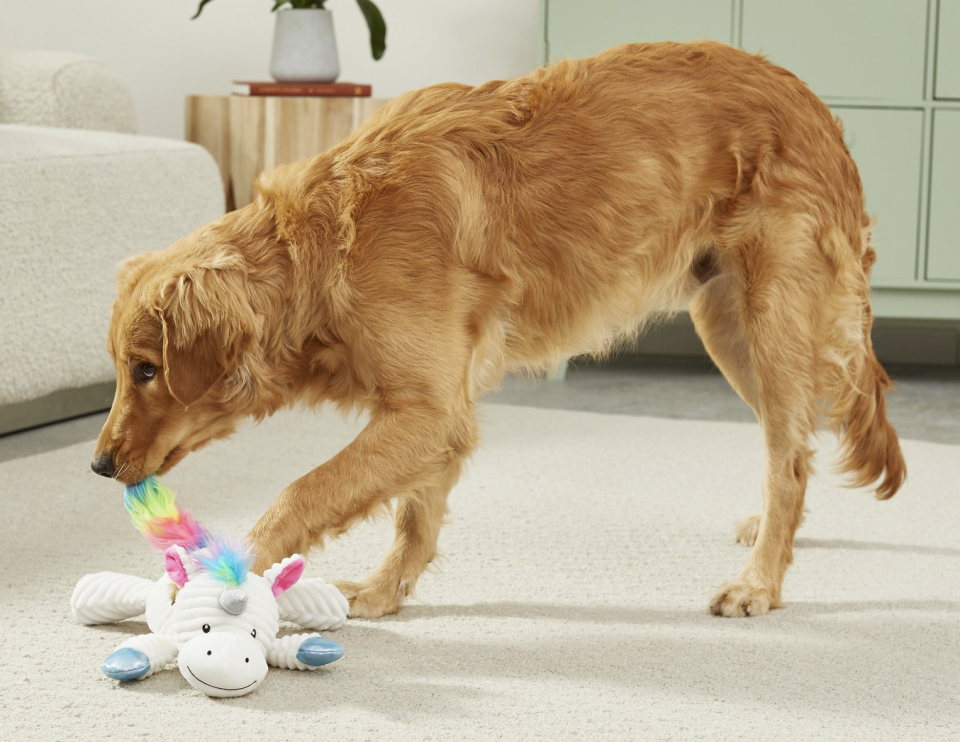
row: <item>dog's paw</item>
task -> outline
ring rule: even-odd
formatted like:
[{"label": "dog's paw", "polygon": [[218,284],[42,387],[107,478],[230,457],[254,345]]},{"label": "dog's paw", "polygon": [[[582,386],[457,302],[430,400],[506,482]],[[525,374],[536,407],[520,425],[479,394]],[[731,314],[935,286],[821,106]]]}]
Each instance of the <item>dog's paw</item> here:
[{"label": "dog's paw", "polygon": [[406,594],[399,586],[395,589],[386,589],[380,585],[335,581],[334,586],[338,588],[349,601],[351,618],[377,618],[397,612]]},{"label": "dog's paw", "polygon": [[736,580],[722,586],[710,602],[710,612],[716,615],[731,617],[760,616],[768,613],[772,603],[769,591],[765,588],[750,584],[741,580]]},{"label": "dog's paw", "polygon": [[735,529],[735,539],[737,543],[750,547],[755,544],[758,535],[761,515],[757,514],[749,517],[737,523]]}]

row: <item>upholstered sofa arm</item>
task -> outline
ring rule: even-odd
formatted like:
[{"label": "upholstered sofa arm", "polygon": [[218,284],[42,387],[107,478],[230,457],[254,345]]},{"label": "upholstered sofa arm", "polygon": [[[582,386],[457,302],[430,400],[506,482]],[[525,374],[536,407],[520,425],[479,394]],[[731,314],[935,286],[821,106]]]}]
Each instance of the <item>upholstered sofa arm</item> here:
[{"label": "upholstered sofa arm", "polygon": [[116,291],[116,268],[123,259],[143,251],[161,249],[224,214],[223,187],[219,169],[209,152],[199,146],[175,140],[108,132],[0,124],[0,406],[24,403],[65,389],[78,389],[109,381],[116,375],[106,344],[111,307]]},{"label": "upholstered sofa arm", "polygon": [[67,52],[45,51],[2,51],[0,55],[0,123],[135,133],[137,128],[133,100],[125,83],[112,69],[99,60]]}]

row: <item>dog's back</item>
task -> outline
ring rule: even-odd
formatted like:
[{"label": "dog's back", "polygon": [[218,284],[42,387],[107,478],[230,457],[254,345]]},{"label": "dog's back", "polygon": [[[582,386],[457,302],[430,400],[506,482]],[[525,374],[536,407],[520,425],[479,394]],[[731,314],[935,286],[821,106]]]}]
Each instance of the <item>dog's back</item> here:
[{"label": "dog's back", "polygon": [[410,93],[392,102],[328,158],[342,171],[349,164],[364,184],[357,193],[379,192],[377,215],[349,234],[360,243],[381,241],[387,223],[427,226],[433,234],[421,240],[421,261],[431,242],[480,281],[477,291],[498,310],[478,319],[505,349],[506,366],[534,364],[567,355],[605,350],[614,340],[634,332],[647,316],[682,309],[706,278],[755,239],[770,211],[801,214],[839,235],[849,255],[828,257],[859,265],[865,249],[860,233],[867,226],[859,177],[828,108],[793,75],[760,58],[717,43],[661,44],[622,45],[590,59],[560,62],[521,78],[478,86],[439,85]]},{"label": "dog's back", "polygon": [[431,238],[417,241],[422,248],[431,244],[469,272],[458,285],[476,341],[476,383],[495,384],[506,368],[549,365],[560,357],[602,351],[638,330],[647,319],[691,305],[702,336],[718,325],[717,314],[735,313],[735,326],[716,330],[721,339],[703,339],[734,385],[762,416],[760,401],[743,378],[722,359],[731,334],[738,337],[736,354],[750,355],[744,327],[782,312],[795,315],[771,333],[799,335],[810,344],[804,369],[791,369],[808,387],[790,401],[811,427],[817,398],[826,401],[837,429],[850,429],[846,465],[862,484],[888,473],[880,492],[888,497],[901,483],[906,469],[882,407],[889,382],[870,348],[869,271],[874,259],[860,178],[831,111],[795,75],[755,55],[710,42],[624,45],[587,59],[560,62],[514,80],[478,86],[444,85],[413,92],[393,102],[341,148],[339,158],[385,164],[392,193],[356,235],[369,252],[394,213],[409,224],[431,225]]}]

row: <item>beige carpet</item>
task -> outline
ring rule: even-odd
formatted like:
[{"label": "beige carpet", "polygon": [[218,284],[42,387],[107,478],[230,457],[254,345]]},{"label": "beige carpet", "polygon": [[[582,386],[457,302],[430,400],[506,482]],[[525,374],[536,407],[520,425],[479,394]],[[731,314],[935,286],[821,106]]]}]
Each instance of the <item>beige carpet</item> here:
[{"label": "beige carpet", "polygon": [[[100,663],[122,639],[145,628],[140,621],[92,629],[71,623],[68,602],[73,583],[86,572],[110,569],[153,577],[160,562],[126,520],[118,485],[88,473],[91,443],[0,464],[0,537],[7,567],[0,583],[0,740],[129,740],[155,738],[198,740],[661,740],[939,740],[960,740],[960,447],[905,441],[911,479],[894,501],[877,503],[865,492],[840,489],[823,455],[808,496],[809,512],[785,586],[786,609],[761,618],[734,620],[708,616],[706,606],[714,588],[737,573],[747,552],[731,542],[732,521],[757,510],[763,458],[757,426],[663,420],[490,405],[484,411],[485,442],[451,499],[452,519],[440,538],[445,560],[419,584],[419,598],[391,619],[350,622],[333,636],[345,646],[345,659],[311,675],[273,669],[260,690],[240,699],[212,700],[191,689],[175,670],[122,686],[100,674]],[[166,478],[200,521],[243,534],[283,485],[334,453],[360,428],[332,414],[284,413],[189,458]],[[389,522],[367,525],[312,558],[307,574],[356,580],[375,567],[391,539]]]}]

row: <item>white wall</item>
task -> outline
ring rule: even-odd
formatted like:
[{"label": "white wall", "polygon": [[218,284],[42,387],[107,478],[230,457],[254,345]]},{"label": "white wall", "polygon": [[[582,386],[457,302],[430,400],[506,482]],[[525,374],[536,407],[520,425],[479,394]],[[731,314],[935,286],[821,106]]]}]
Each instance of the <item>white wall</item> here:
[{"label": "white wall", "polygon": [[[134,95],[141,133],[174,138],[183,137],[183,98],[189,94],[228,94],[232,79],[267,80],[273,29],[272,0],[213,0],[198,19],[191,22],[198,0],[0,0],[0,49],[61,49],[94,56],[112,64],[130,85]],[[375,96],[391,97],[414,88],[449,80],[471,84],[523,74],[539,65],[539,0],[376,0],[388,25],[387,52],[379,63],[370,57],[367,27],[354,0],[328,0],[327,8],[333,10],[341,63],[341,80],[372,83]]]}]

